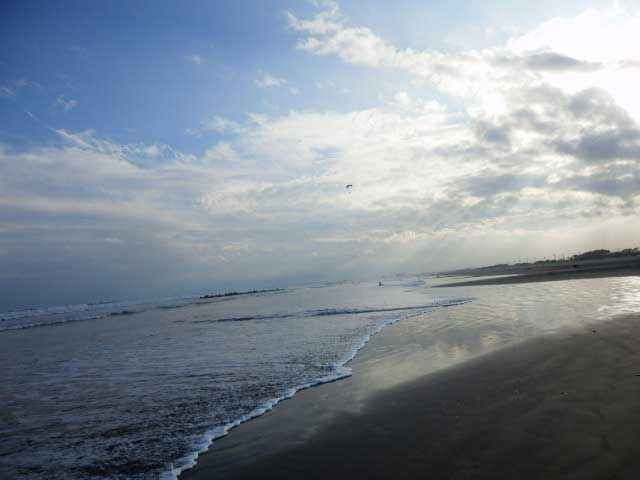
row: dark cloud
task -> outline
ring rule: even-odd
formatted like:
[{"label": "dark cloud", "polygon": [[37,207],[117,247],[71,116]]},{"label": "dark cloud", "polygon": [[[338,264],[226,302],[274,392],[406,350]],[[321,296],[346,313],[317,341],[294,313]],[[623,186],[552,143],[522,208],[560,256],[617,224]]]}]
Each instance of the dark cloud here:
[{"label": "dark cloud", "polygon": [[570,97],[565,107],[573,119],[583,125],[578,134],[571,137],[558,139],[553,143],[559,153],[571,155],[586,162],[592,163],[631,159],[636,160],[640,159],[640,130],[637,124],[626,111],[617,105],[611,96],[602,90],[593,88],[582,91]]},{"label": "dark cloud", "polygon": [[529,55],[522,58],[522,64],[527,68],[537,70],[555,72],[578,71],[593,71],[602,68],[601,64],[593,62],[582,61],[568,56],[550,52],[542,53]]},{"label": "dark cloud", "polygon": [[576,120],[587,121],[596,123],[595,127],[607,126],[622,130],[626,130],[636,128],[636,123],[624,109],[617,105],[615,101],[606,91],[596,88],[590,88],[568,97],[564,103],[567,110]]},{"label": "dark cloud", "polygon": [[584,191],[598,194],[610,197],[617,197],[630,202],[640,191],[640,170],[636,167],[628,165],[620,166],[609,168],[597,173],[589,175],[576,175],[560,182],[556,187],[571,190]]},{"label": "dark cloud", "polygon": [[518,91],[511,102],[516,106],[511,112],[494,119],[477,121],[474,127],[477,137],[483,142],[488,142],[501,147],[510,147],[515,136],[532,133],[544,136],[540,147],[548,149],[550,153],[558,153],[571,156],[588,164],[600,164],[613,162],[619,160],[640,160],[640,128],[633,118],[615,102],[611,96],[601,89],[592,88],[570,95],[553,88],[544,86]]},{"label": "dark cloud", "polygon": [[473,196],[480,197],[487,197],[506,192],[516,192],[529,187],[543,187],[546,183],[546,177],[537,175],[520,174],[509,174],[498,174],[494,175],[488,174],[469,178],[463,181],[458,187]]},{"label": "dark cloud", "polygon": [[502,125],[493,125],[488,122],[482,121],[476,124],[475,129],[478,137],[487,142],[501,146],[508,147],[510,144],[509,127]]},{"label": "dark cloud", "polygon": [[[606,197],[615,197],[632,203],[640,191],[640,128],[631,116],[615,102],[611,96],[602,90],[593,88],[571,95],[547,85],[516,91],[511,98],[511,110],[497,118],[485,118],[474,123],[474,133],[480,142],[466,148],[475,158],[483,158],[491,163],[492,167],[478,172],[472,176],[450,183],[449,188],[463,198],[469,196],[483,199],[481,203],[474,205],[475,214],[485,217],[497,208],[497,203],[507,197],[512,199],[501,207],[509,212],[509,206],[522,205],[522,189],[534,187],[558,194],[580,191]],[[548,171],[544,174],[523,173],[523,168],[546,164],[542,159],[559,154],[575,158],[574,162],[546,163]],[[606,211],[605,206],[592,211],[587,209],[590,213]],[[551,182],[551,174],[562,179]],[[568,206],[557,205],[561,209]]]},{"label": "dark cloud", "polygon": [[592,133],[586,130],[576,138],[569,140],[558,140],[554,142],[557,152],[573,156],[587,163],[594,163],[618,160],[640,160],[640,132],[636,131],[621,131],[613,129],[608,131]]},{"label": "dark cloud", "polygon": [[601,69],[603,65],[596,62],[583,61],[572,57],[552,52],[543,52],[539,53],[533,53],[521,56],[504,55],[494,58],[494,64],[500,67],[514,68],[519,68],[534,71],[549,72],[558,73],[574,71],[581,72],[588,72]]},{"label": "dark cloud", "polygon": [[618,62],[618,66],[622,68],[640,68],[640,61],[636,60],[626,60]]},{"label": "dark cloud", "polygon": [[636,194],[640,191],[640,178],[619,178],[592,176],[584,176],[580,177],[576,177],[569,182],[573,184],[573,188],[586,191],[603,194],[609,196],[615,196],[627,198]]},{"label": "dark cloud", "polygon": [[557,130],[557,125],[552,120],[544,118],[542,115],[527,107],[514,110],[510,115],[512,122],[520,126],[520,128],[526,128],[541,134],[551,134]]}]

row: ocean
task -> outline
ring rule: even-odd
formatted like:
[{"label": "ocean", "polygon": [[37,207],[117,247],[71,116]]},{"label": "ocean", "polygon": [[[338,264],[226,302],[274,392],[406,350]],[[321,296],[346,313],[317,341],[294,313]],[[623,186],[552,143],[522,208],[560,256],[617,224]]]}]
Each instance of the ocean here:
[{"label": "ocean", "polygon": [[424,289],[420,279],[393,280],[380,287],[374,282],[327,284],[207,299],[195,297],[147,302],[117,302],[9,312],[0,315],[2,434],[0,441],[0,472],[11,478],[48,479],[126,478],[130,479],[175,478],[183,469],[192,466],[197,454],[235,425],[263,413],[299,389],[345,377],[351,373],[346,364],[376,331],[392,321],[468,300],[436,296]]},{"label": "ocean", "polygon": [[[637,311],[640,304],[640,278],[635,277],[465,288],[431,289],[427,287],[444,279],[402,276],[382,281],[332,283],[205,299],[194,297],[149,301],[100,303],[2,313],[0,317],[0,383],[0,477],[18,479],[173,479],[196,462],[197,455],[235,426],[265,412],[302,389],[351,375],[348,363],[371,337],[394,321],[412,330],[407,334],[433,338],[433,356],[422,356],[442,368],[500,346],[588,321],[605,319],[626,311]],[[430,323],[430,311],[451,309],[445,324]]]}]

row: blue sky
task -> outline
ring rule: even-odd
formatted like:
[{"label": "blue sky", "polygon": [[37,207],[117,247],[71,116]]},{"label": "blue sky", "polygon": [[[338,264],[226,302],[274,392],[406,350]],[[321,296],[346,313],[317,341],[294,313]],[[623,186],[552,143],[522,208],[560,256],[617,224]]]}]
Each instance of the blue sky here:
[{"label": "blue sky", "polygon": [[[375,105],[381,95],[394,95],[402,73],[376,72],[350,67],[334,57],[312,57],[295,49],[296,35],[288,26],[285,10],[307,17],[314,11],[311,2],[195,1],[186,6],[177,1],[142,2],[27,2],[7,2],[3,8],[0,81],[14,90],[20,101],[0,103],[2,134],[10,143],[44,141],[49,133],[24,112],[32,112],[46,124],[75,131],[90,129],[121,142],[165,143],[193,154],[207,147],[209,141],[185,136],[183,131],[215,113],[241,122],[246,112],[285,112],[290,109],[333,109],[343,111]],[[512,2],[505,12],[504,2],[436,2],[408,1],[393,9],[385,1],[358,1],[341,4],[345,16],[358,20],[398,47],[441,49],[483,48],[497,39],[485,36],[487,25],[508,18],[514,28],[522,28],[552,13],[579,11],[568,2],[535,2]],[[259,89],[254,82],[263,72],[285,79],[300,93],[294,94],[287,88]],[[333,83],[335,88],[318,89],[316,83]],[[427,94],[437,98],[437,90]]]},{"label": "blue sky", "polygon": [[566,253],[599,246],[614,248],[637,245],[640,232],[632,224],[637,215],[640,104],[635,93],[640,56],[633,46],[640,19],[634,2],[485,2],[364,1],[38,2],[4,2],[0,30],[0,309],[114,298],[169,295],[340,278],[363,278],[404,271],[430,271],[468,265]]},{"label": "blue sky", "polygon": [[[45,123],[72,130],[92,129],[121,142],[165,143],[188,152],[199,152],[209,145],[209,141],[183,135],[185,129],[197,127],[200,121],[216,114],[241,122],[247,112],[276,112],[296,108],[346,108],[368,104],[378,93],[377,88],[352,90],[348,96],[331,89],[319,93],[315,83],[327,81],[351,90],[365,75],[332,58],[314,59],[294,49],[296,36],[287,26],[286,9],[309,13],[311,5],[298,2],[192,2],[187,9],[178,2],[64,2],[53,5],[48,2],[16,2],[3,17],[2,83],[11,87],[12,82],[29,81],[25,86],[15,86],[20,102],[5,102],[1,105],[3,133],[36,141],[46,139],[47,131],[24,112],[32,112]],[[266,73],[278,78],[286,78],[292,88],[306,90],[293,95],[289,88],[259,88],[255,82]],[[72,102],[67,109],[57,100],[62,97],[62,101]]]}]

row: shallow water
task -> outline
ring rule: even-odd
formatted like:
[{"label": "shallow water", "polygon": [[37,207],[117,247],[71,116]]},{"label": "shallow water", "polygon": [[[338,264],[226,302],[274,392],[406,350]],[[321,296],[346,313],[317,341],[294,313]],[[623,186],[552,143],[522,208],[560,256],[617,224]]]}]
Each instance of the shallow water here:
[{"label": "shallow water", "polygon": [[161,473],[169,479],[194,460],[190,454],[205,447],[213,437],[224,434],[230,423],[256,415],[275,404],[273,400],[292,395],[295,388],[348,375],[350,370],[342,366],[372,333],[390,321],[449,304],[452,299],[439,300],[418,281],[399,280],[380,287],[375,283],[328,285],[206,300],[187,299],[148,303],[83,306],[6,314],[0,337],[2,436],[0,440],[0,472],[11,478],[49,479],[66,478],[157,478]]}]

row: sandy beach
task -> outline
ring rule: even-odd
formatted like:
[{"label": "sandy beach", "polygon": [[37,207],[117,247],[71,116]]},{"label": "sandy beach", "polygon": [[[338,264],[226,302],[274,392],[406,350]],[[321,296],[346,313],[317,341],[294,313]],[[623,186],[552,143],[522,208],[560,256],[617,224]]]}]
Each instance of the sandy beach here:
[{"label": "sandy beach", "polygon": [[398,323],[378,334],[353,362],[353,377],[302,392],[264,416],[242,425],[214,443],[209,452],[201,456],[196,467],[181,474],[181,479],[294,478],[369,478],[500,479],[504,478],[551,479],[639,478],[640,466],[635,460],[640,452],[636,439],[640,424],[640,314],[627,314],[602,322],[593,322],[476,355],[452,367],[430,371],[429,363],[394,347],[399,343],[420,342]]}]

